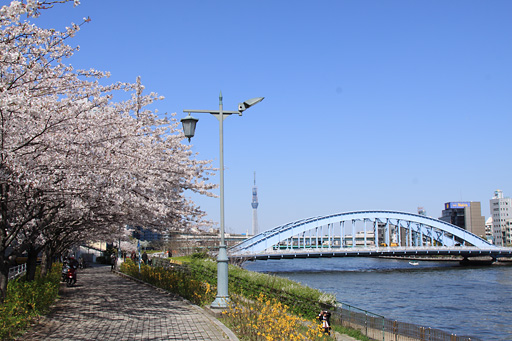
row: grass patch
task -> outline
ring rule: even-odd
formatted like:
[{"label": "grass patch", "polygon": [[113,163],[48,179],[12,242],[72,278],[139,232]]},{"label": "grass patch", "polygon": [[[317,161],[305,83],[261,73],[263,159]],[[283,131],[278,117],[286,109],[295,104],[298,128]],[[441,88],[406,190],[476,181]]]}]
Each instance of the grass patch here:
[{"label": "grass patch", "polygon": [[371,339],[366,336],[361,332],[358,330],[353,329],[337,325],[335,325],[331,328],[337,332],[341,334],[344,334],[352,337],[358,340],[365,341],[370,341],[373,339]]}]

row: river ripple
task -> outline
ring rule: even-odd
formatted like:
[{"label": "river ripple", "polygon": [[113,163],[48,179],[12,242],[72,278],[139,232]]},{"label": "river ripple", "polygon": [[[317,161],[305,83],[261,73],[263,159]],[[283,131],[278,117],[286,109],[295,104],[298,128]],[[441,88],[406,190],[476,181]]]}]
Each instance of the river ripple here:
[{"label": "river ripple", "polygon": [[338,301],[396,320],[439,329],[459,335],[467,335],[487,340],[512,340],[512,266],[497,265],[482,267],[462,267],[453,262],[431,262],[423,261],[417,266],[410,265],[408,261],[376,258],[324,258],[314,259],[273,260],[249,262],[244,264],[245,268],[252,271],[272,273],[336,295]]}]

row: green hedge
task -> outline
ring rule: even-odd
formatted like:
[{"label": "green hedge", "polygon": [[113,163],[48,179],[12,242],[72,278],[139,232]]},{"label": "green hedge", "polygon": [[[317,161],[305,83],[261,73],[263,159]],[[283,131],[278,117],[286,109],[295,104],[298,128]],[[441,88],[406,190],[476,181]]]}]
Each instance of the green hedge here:
[{"label": "green hedge", "polygon": [[39,268],[34,281],[28,282],[21,278],[14,280],[8,282],[6,299],[0,306],[0,340],[11,339],[27,327],[33,318],[47,313],[57,297],[60,284],[61,269],[62,265],[59,263],[53,265],[52,269],[46,277],[42,278],[39,273]]},{"label": "green hedge", "polygon": [[162,267],[152,267],[141,263],[140,270],[138,264],[130,260],[125,260],[120,267],[121,272],[133,277],[181,296],[198,305],[202,306],[211,303],[215,296],[215,292],[210,284],[202,280],[192,272],[186,271],[184,267],[178,267],[182,270],[176,271],[169,271]]}]

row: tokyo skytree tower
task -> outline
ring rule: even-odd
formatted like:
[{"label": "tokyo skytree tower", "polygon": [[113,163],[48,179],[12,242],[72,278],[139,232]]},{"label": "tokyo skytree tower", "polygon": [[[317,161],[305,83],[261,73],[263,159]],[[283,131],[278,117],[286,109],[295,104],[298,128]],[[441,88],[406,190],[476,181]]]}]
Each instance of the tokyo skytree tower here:
[{"label": "tokyo skytree tower", "polygon": [[256,178],[256,172],[254,172],[254,185],[252,189],[252,200],[251,204],[252,208],[252,235],[254,235],[258,234],[258,222],[257,217],[258,199],[257,195]]}]

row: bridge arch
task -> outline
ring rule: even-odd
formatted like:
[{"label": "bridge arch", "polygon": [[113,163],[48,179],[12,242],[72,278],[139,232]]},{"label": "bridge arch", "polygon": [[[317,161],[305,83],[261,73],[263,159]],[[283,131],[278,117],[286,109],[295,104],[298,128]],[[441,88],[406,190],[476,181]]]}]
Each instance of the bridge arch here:
[{"label": "bridge arch", "polygon": [[394,211],[356,211],[330,215],[313,217],[284,224],[256,235],[231,248],[228,252],[234,256],[264,252],[279,248],[330,248],[337,249],[360,247],[399,246],[411,247],[432,246],[470,246],[485,249],[494,248],[495,246],[483,239],[459,227],[437,219],[416,214]]}]

